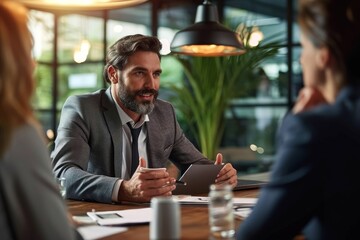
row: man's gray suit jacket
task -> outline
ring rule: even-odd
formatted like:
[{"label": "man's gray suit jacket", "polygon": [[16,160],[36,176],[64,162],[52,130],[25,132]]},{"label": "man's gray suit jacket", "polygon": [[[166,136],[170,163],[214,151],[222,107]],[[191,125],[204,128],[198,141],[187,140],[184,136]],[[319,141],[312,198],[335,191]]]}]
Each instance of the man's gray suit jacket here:
[{"label": "man's gray suit jacket", "polygon": [[[120,177],[122,164],[122,126],[120,118],[110,92],[110,88],[97,91],[93,93],[69,97],[63,107],[54,149],[51,155],[55,174],[66,178],[67,194],[68,198],[83,200],[103,202],[111,202],[112,191],[116,182]],[[157,99],[154,109],[149,115],[149,121],[145,122],[147,129],[147,135],[148,167],[166,167],[168,160],[172,161],[182,172],[187,169],[190,164],[212,164],[212,162],[205,158],[185,136],[176,119],[174,108],[170,103]]]}]

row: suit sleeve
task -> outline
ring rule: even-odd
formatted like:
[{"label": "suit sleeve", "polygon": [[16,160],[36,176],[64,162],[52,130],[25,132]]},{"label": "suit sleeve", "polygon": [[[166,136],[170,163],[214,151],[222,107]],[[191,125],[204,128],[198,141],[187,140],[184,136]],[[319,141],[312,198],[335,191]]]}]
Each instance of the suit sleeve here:
[{"label": "suit sleeve", "polygon": [[[94,115],[99,114],[96,108],[100,101],[89,101],[89,98],[82,101],[82,98],[78,96],[72,96],[64,103],[58,130],[58,135],[55,142],[55,148],[51,156],[53,160],[54,171],[57,177],[66,177],[67,197],[72,199],[105,202],[111,203],[112,190],[118,178],[113,177],[109,177],[111,170],[105,169],[104,162],[112,160],[109,158],[104,160],[100,154],[97,158],[97,163],[90,163],[91,149],[94,145],[104,149],[110,147],[111,143],[108,143],[105,138],[101,144],[93,141],[92,135],[96,134],[97,129],[92,129],[95,124],[90,121],[95,118]],[[99,120],[101,117],[97,117]]]},{"label": "suit sleeve", "polygon": [[178,122],[176,118],[175,110],[172,105],[166,102],[163,102],[162,105],[157,108],[158,110],[154,116],[156,116],[152,124],[158,123],[156,131],[161,132],[162,137],[161,138],[159,146],[155,151],[162,150],[162,152],[156,157],[153,159],[163,158],[167,159],[167,158],[171,161],[179,168],[182,173],[192,164],[213,164],[213,162],[206,158],[194,145],[185,135]]}]

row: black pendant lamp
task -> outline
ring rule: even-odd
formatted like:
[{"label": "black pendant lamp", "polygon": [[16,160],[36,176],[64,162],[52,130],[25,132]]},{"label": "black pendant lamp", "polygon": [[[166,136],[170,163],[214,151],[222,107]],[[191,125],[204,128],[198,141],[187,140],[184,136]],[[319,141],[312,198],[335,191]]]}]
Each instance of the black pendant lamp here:
[{"label": "black pendant lamp", "polygon": [[217,9],[209,0],[205,0],[202,5],[199,5],[197,9],[195,24],[192,25],[176,33],[171,43],[170,47],[172,53],[186,55],[207,57],[216,56],[224,56],[239,55],[245,53],[242,43],[238,34],[232,31],[219,23],[219,19]]}]

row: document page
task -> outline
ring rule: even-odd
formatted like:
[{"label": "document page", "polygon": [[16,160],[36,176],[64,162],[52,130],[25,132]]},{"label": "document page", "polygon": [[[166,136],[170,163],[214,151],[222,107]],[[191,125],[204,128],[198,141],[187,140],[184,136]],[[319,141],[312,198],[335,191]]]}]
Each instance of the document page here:
[{"label": "document page", "polygon": [[[199,196],[181,195],[177,195],[179,196],[173,196],[174,198],[182,204],[205,204],[205,205],[209,203],[209,197]],[[237,197],[233,198],[233,205],[236,206],[246,205],[251,207],[255,205],[257,201],[257,198],[235,198]]]},{"label": "document page", "polygon": [[234,209],[234,215],[235,217],[240,219],[244,219],[248,217],[252,211],[252,208],[242,208],[240,209]]},{"label": "document page", "polygon": [[123,227],[115,227],[103,226],[91,225],[89,226],[82,226],[76,229],[78,230],[78,231],[84,239],[85,240],[93,240],[107,237],[108,236],[127,231],[127,228]]},{"label": "document page", "polygon": [[152,217],[152,212],[151,208],[142,208],[138,209],[122,210],[115,211],[111,211],[91,212],[87,212],[87,215],[94,220],[100,225],[126,225],[131,224],[148,223],[151,221]]},{"label": "document page", "polygon": [[[233,204],[234,216],[240,219],[244,219],[245,218],[250,214],[258,199],[256,198],[235,198],[237,197],[233,198]],[[204,205],[208,205],[209,201],[209,197],[199,196],[182,195],[178,195],[177,197],[176,195],[176,200],[183,204]]]}]

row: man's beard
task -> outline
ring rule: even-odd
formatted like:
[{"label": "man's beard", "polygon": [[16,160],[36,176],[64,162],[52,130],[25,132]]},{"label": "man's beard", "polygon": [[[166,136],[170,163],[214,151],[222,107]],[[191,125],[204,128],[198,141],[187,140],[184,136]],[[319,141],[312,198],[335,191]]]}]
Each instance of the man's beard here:
[{"label": "man's beard", "polygon": [[[126,87],[121,78],[120,82],[120,86],[118,94],[121,102],[128,109],[141,115],[151,113],[154,108],[154,103],[157,98],[158,95],[158,91],[154,89],[143,89],[133,92],[129,91]],[[137,102],[136,100],[136,96],[140,94],[153,94],[153,100],[151,101],[147,101]]]}]

